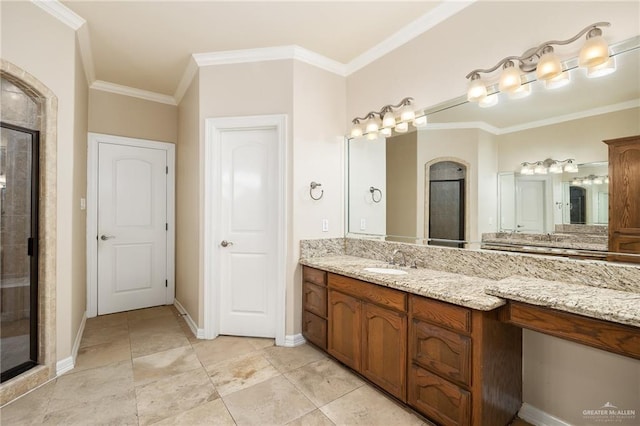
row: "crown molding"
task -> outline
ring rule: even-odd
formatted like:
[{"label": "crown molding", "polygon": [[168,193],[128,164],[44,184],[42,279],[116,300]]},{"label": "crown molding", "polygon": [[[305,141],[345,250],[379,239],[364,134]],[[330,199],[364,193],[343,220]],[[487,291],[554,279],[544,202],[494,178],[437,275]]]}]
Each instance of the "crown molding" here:
[{"label": "crown molding", "polygon": [[309,50],[296,45],[288,45],[286,46],[281,46],[261,48],[224,51],[192,54],[193,58],[198,66],[202,67],[207,66],[278,60],[292,59],[301,61],[341,76],[346,76],[346,65]]},{"label": "crown molding", "polygon": [[174,106],[177,105],[176,101],[173,96],[167,95],[126,86],[99,80],[95,80],[90,86],[91,89],[103,91],[121,95],[139,98],[145,100],[162,103]]},{"label": "crown molding", "polygon": [[633,100],[609,105],[569,114],[553,117],[546,119],[525,123],[518,125],[498,129],[500,135],[505,134],[512,133],[524,130],[551,125],[584,118],[623,110],[638,107],[640,107],[640,99],[635,99]]},{"label": "crown molding", "polygon": [[368,50],[351,61],[346,66],[346,75],[350,75],[403,45],[456,14],[472,4],[478,0],[468,0],[464,1],[454,0],[445,0],[444,2],[416,20],[401,29],[377,45]]},{"label": "crown molding", "polygon": [[86,20],[65,6],[57,0],[31,0],[31,2],[56,18],[74,30],[77,30],[86,23]]},{"label": "crown molding", "polygon": [[482,130],[495,135],[499,135],[502,130],[485,122],[481,121],[475,121],[473,122],[460,122],[438,123],[428,123],[425,129],[428,130],[440,130],[463,129],[477,129]]},{"label": "crown molding", "polygon": [[80,53],[85,73],[87,84],[90,85],[96,80],[95,75],[95,71],[88,26],[83,24],[76,32]]},{"label": "crown molding", "polygon": [[189,58],[189,62],[183,74],[174,94],[174,99],[177,105],[181,102],[193,79],[198,71],[199,67],[193,55]]}]

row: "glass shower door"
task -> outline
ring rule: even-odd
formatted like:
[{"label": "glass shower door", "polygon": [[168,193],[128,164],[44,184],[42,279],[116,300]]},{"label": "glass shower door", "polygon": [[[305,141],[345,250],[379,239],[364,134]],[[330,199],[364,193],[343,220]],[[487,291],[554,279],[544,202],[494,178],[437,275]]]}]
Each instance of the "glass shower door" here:
[{"label": "glass shower door", "polygon": [[37,255],[38,215],[38,154],[39,132],[1,122],[0,157],[0,350],[1,381],[3,382],[27,370],[37,364],[37,315],[38,263]]}]

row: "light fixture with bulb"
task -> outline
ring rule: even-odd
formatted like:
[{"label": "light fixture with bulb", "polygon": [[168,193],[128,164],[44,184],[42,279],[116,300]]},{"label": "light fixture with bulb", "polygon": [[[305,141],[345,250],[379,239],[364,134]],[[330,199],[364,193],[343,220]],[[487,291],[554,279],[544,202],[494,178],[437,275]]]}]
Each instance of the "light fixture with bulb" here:
[{"label": "light fixture with bulb", "polygon": [[398,133],[406,133],[409,129],[409,123],[418,128],[426,126],[428,118],[424,115],[417,115],[413,105],[414,99],[411,97],[406,97],[400,101],[397,105],[385,105],[378,111],[372,111],[368,113],[363,117],[357,117],[352,120],[353,123],[350,134],[350,138],[355,138],[365,135],[370,140],[375,140],[380,134],[387,137],[392,135],[394,131]]},{"label": "light fixture with bulb", "polygon": [[578,172],[578,167],[575,163],[575,159],[557,160],[549,158],[542,161],[528,162],[521,163],[519,173],[523,175],[533,175],[535,174],[542,175],[550,173],[553,174],[558,174],[563,172],[572,173]]},{"label": "light fixture with bulb", "polygon": [[[523,84],[523,81],[530,82],[526,75],[535,71],[537,80],[545,82],[545,87],[549,89],[561,87],[569,83],[569,75],[563,67],[561,60],[555,52],[553,46],[566,45],[574,42],[586,34],[586,41],[580,51],[578,61],[579,66],[586,69],[588,77],[597,77],[615,71],[615,61],[610,57],[608,43],[603,39],[601,27],[611,26],[609,22],[598,22],[586,27],[573,37],[566,40],[554,40],[545,42],[524,52],[521,56],[509,56],[501,60],[491,68],[473,70],[465,76],[469,81],[467,99],[471,102],[481,102],[488,96],[486,82],[482,79],[481,74],[490,74],[502,67],[498,85],[500,92],[509,94],[510,98],[515,99],[524,97],[531,93],[531,84]],[[480,106],[487,107],[486,103]]]},{"label": "light fixture with bulb", "polygon": [[609,183],[609,179],[608,175],[599,176],[591,174],[591,175],[580,177],[575,178],[571,181],[571,185],[577,186],[581,186],[600,185]]}]

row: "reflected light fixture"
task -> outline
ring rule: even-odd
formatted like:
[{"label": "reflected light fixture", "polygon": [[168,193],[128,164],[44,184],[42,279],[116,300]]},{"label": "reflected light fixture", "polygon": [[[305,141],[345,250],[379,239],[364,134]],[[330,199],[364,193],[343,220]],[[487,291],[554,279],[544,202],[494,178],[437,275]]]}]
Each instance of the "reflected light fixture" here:
[{"label": "reflected light fixture", "polygon": [[543,161],[527,162],[521,163],[519,172],[523,175],[532,175],[536,174],[543,175],[548,173],[557,174],[564,172],[572,173],[578,171],[578,166],[574,163],[575,159],[557,160],[549,158]]},{"label": "reflected light fixture", "polygon": [[616,71],[616,66],[615,57],[610,57],[607,61],[599,65],[591,67],[587,69],[587,78],[596,78],[604,76],[612,73]]},{"label": "reflected light fixture", "polygon": [[[380,134],[384,136],[391,136],[394,130],[398,133],[404,133],[408,131],[410,122],[416,127],[424,127],[427,123],[427,119],[425,115],[416,117],[416,113],[413,104],[414,99],[410,97],[406,97],[400,101],[397,105],[385,105],[378,111],[372,111],[368,113],[363,117],[357,117],[352,120],[352,126],[350,134],[351,138],[354,138],[366,135],[367,139],[374,140],[378,138]],[[365,123],[364,130],[361,122]],[[398,117],[395,116],[398,112]]]},{"label": "reflected light fixture", "polygon": [[499,100],[497,92],[493,94],[489,95],[478,102],[479,106],[483,108],[486,108],[494,106],[498,103]]},{"label": "reflected light fixture", "polygon": [[560,59],[556,54],[553,46],[567,45],[576,41],[586,34],[586,40],[580,51],[578,61],[579,66],[585,68],[588,76],[593,77],[604,75],[615,70],[615,62],[609,63],[610,59],[608,43],[603,39],[601,27],[611,26],[609,22],[598,22],[586,27],[573,37],[566,40],[556,40],[548,41],[527,50],[520,56],[509,56],[501,60],[491,68],[473,70],[465,76],[469,81],[467,96],[469,102],[479,102],[487,98],[487,85],[480,74],[489,74],[501,68],[501,72],[498,83],[500,92],[508,93],[513,100],[526,96],[532,91],[529,84],[521,84],[525,76],[524,82],[532,80],[526,78],[526,74],[535,72],[537,79],[545,82],[545,87],[549,89],[561,87],[569,83],[569,77]]}]

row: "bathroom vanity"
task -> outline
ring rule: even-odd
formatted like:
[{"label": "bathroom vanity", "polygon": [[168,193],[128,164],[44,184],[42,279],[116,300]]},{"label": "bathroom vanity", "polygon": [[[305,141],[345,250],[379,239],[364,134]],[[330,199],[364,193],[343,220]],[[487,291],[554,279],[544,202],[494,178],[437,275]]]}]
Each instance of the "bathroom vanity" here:
[{"label": "bathroom vanity", "polygon": [[[522,404],[522,327],[636,359],[640,359],[640,294],[635,287],[640,269],[631,266],[612,269],[599,264],[580,261],[543,259],[526,255],[424,247],[386,242],[344,239],[345,254],[328,252],[302,258],[303,270],[303,318],[302,331],[305,338],[397,399],[436,423],[446,425],[506,425],[516,415]],[[535,273],[535,264],[547,264],[551,261],[573,276],[572,268],[580,268],[594,282],[598,282],[600,273],[610,275],[618,287],[606,288],[585,284],[555,281],[517,274]],[[384,259],[389,259],[389,251],[402,248],[411,259],[419,258],[427,264],[418,269],[406,268],[393,269]],[[498,266],[508,277],[481,278],[480,274],[497,274]],[[449,268],[458,270],[442,271],[445,261]]]}]

